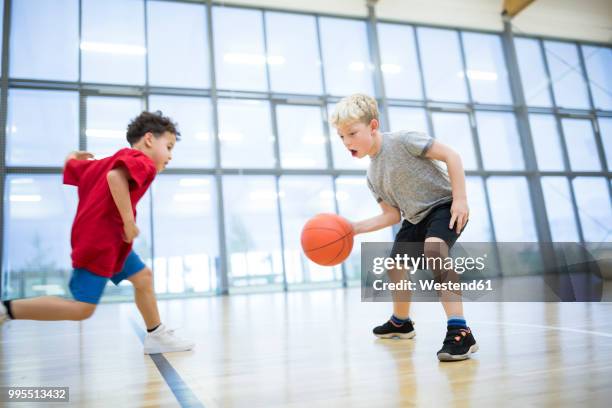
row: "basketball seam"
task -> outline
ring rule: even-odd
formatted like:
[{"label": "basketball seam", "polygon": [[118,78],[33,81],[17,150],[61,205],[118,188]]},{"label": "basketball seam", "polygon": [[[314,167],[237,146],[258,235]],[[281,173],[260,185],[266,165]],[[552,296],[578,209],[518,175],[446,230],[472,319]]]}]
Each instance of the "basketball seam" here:
[{"label": "basketball seam", "polygon": [[[335,257],[331,260],[326,263],[331,264],[338,258],[338,257],[343,251],[345,246],[345,242],[343,240],[343,245],[342,247]],[[332,266],[334,265],[330,265],[328,266]]]},{"label": "basketball seam", "polygon": [[[351,234],[351,232],[350,232],[348,233],[347,233],[341,237],[335,240],[324,245],[319,247],[306,250],[304,250],[306,253],[309,252],[324,248],[325,247],[335,243],[343,239],[347,236]],[[331,230],[333,230],[332,228]],[[336,231],[335,229],[334,231]]]},{"label": "basketball seam", "polygon": [[[313,230],[329,230],[333,231],[338,232],[338,230],[333,228],[325,227],[308,227],[310,228],[305,228],[304,227],[303,232]],[[348,232],[346,232],[344,228],[341,228],[341,230],[347,234],[352,232],[352,230],[351,230]]]}]

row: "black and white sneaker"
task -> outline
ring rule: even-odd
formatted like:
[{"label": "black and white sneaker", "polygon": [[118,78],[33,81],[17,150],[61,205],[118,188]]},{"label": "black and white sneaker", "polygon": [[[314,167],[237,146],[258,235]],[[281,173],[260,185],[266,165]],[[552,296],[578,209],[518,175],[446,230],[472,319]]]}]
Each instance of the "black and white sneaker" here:
[{"label": "black and white sneaker", "polygon": [[400,325],[397,325],[390,320],[380,326],[375,327],[373,330],[374,335],[379,338],[388,339],[395,337],[405,339],[409,339],[413,338],[416,334],[414,327],[414,322],[410,320]]},{"label": "black and white sneaker", "polygon": [[458,361],[468,359],[470,355],[478,350],[478,346],[469,328],[448,327],[445,339],[444,339],[442,348],[437,352],[437,356],[440,361]]}]

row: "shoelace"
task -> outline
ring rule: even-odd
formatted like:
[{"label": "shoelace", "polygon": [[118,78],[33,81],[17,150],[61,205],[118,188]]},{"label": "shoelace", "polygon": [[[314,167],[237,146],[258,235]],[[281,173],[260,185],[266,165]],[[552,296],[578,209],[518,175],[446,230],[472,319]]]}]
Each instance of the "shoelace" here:
[{"label": "shoelace", "polygon": [[167,328],[166,327],[162,333],[165,334],[172,336],[173,336],[175,332],[178,328],[172,328],[174,329]]},{"label": "shoelace", "polygon": [[[401,327],[397,325],[390,319],[389,319],[387,323],[387,324],[392,326],[395,327]],[[412,320],[410,320],[410,322],[414,328],[415,324],[416,325],[414,321]]]},{"label": "shoelace", "polygon": [[458,329],[456,330],[452,330],[448,331],[446,336],[443,342],[443,344],[455,344],[460,342],[467,334],[467,330]]}]

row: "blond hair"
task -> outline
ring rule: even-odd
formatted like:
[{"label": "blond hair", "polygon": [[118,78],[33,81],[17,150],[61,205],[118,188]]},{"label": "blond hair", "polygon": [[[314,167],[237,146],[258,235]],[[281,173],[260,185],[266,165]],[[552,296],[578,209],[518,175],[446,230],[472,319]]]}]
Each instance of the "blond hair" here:
[{"label": "blond hair", "polygon": [[378,106],[376,100],[369,95],[356,93],[343,98],[336,105],[333,114],[331,115],[330,122],[335,128],[344,124],[351,122],[361,122],[367,125],[374,119],[379,120],[379,115]]}]

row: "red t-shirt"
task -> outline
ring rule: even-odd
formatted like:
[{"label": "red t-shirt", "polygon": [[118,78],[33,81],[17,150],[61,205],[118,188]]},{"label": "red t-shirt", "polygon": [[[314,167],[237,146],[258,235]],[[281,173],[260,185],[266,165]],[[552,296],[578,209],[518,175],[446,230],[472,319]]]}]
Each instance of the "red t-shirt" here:
[{"label": "red t-shirt", "polygon": [[125,147],[112,156],[99,160],[69,160],[65,165],[63,183],[78,186],[79,202],[71,233],[72,261],[73,268],[83,268],[99,276],[110,277],[122,270],[125,260],[133,245],[123,241],[123,223],[119,212],[111,194],[107,179],[107,175],[110,170],[121,167],[129,173],[129,188],[133,212],[136,217],[136,206],[156,176],[156,169],[153,161],[141,151]]}]

